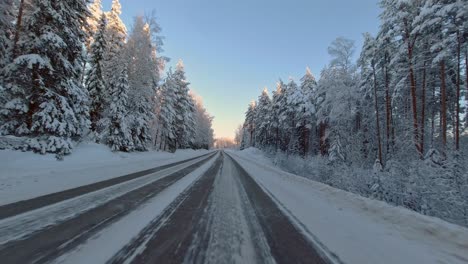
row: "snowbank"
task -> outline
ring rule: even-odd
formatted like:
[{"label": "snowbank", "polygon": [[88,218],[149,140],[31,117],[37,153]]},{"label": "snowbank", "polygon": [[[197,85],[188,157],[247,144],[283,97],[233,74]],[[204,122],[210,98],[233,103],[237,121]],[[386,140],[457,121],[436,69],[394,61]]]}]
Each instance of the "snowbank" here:
[{"label": "snowbank", "polygon": [[255,179],[276,201],[282,209],[311,240],[315,241],[332,255],[336,255],[338,259],[346,263],[468,263],[468,229],[435,218],[422,215],[400,207],[395,207],[382,202],[366,198],[325,185],[308,179],[284,172],[275,167],[266,157],[256,150],[251,149],[241,152],[230,152]]},{"label": "snowbank", "polygon": [[113,152],[106,146],[93,143],[83,143],[75,149],[72,155],[68,156],[62,161],[57,161],[54,154],[40,155],[29,152],[25,152],[10,150],[0,150],[0,205],[6,204],[64,190],[96,182],[155,167],[201,155],[208,152],[204,150],[180,150],[175,153],[159,152],[154,151],[137,153],[129,153]]}]

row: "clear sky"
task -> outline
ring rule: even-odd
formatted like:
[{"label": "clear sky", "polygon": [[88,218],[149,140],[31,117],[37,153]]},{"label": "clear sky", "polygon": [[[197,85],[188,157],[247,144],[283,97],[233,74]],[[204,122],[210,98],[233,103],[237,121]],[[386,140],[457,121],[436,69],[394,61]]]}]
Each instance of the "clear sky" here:
[{"label": "clear sky", "polygon": [[[256,98],[265,86],[271,91],[280,77],[286,82],[290,76],[297,80],[305,73],[305,69],[308,65],[317,78],[321,70],[329,61],[327,47],[336,37],[341,36],[355,40],[358,48],[362,45],[362,33],[367,32],[376,33],[379,25],[378,17],[379,13],[378,0],[199,0],[121,0],[124,21],[129,28],[135,15],[147,13],[155,10],[165,38],[164,55],[171,58],[170,66],[174,66],[178,59],[183,59],[186,69],[187,77],[191,84],[191,89],[202,96],[206,107],[211,114],[215,116],[214,127],[217,137],[233,137],[235,128],[243,122],[244,114],[250,101]],[[109,8],[111,0],[103,0],[105,10]]]}]

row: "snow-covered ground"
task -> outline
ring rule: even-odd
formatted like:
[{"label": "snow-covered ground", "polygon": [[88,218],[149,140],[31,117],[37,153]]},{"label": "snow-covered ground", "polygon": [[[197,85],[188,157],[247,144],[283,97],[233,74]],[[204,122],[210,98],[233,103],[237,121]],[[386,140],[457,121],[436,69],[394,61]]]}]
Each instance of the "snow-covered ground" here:
[{"label": "snow-covered ground", "polygon": [[317,182],[282,171],[274,166],[272,162],[258,150],[251,149],[241,152],[229,152],[273,198],[281,208],[304,234],[319,245],[339,262],[350,263],[446,263],[454,264],[461,263],[468,263],[468,229],[448,223],[436,218],[424,216],[406,209],[389,205],[383,202],[373,200],[327,186]]},{"label": "snow-covered ground", "polygon": [[68,156],[62,161],[57,161],[54,155],[40,155],[29,152],[25,152],[9,150],[0,150],[0,205],[6,204],[68,189],[88,184],[171,163],[205,154],[207,150],[179,150],[175,153],[159,152],[154,151],[138,153],[113,153],[107,146],[91,143],[83,143],[76,148],[72,155]]}]

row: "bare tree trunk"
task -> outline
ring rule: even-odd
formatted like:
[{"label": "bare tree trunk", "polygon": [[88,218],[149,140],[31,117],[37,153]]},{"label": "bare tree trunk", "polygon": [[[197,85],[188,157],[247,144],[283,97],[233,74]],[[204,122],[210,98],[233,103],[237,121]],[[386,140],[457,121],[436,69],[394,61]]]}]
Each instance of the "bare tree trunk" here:
[{"label": "bare tree trunk", "polygon": [[420,144],[421,152],[424,156],[425,140],[425,122],[426,116],[425,118],[426,110],[426,88],[427,84],[426,83],[426,61],[424,61],[423,70],[423,74],[422,93],[422,101],[421,120],[421,142]]},{"label": "bare tree trunk", "polygon": [[[413,127],[414,141],[417,152],[418,151],[420,158],[422,158],[422,154],[421,150],[419,132],[417,104],[416,85],[415,73],[413,63],[413,52],[414,42],[410,37],[410,31],[406,30],[405,40],[407,43],[407,50],[409,67],[410,89],[411,102],[412,106]],[[405,26],[408,30],[408,23],[409,22],[405,21]]]},{"label": "bare tree trunk", "polygon": [[381,165],[383,164],[382,157],[382,148],[381,139],[380,122],[379,109],[378,105],[377,88],[377,82],[375,70],[375,66],[373,65],[372,64],[373,75],[374,95],[375,108],[376,118],[376,126],[378,145],[378,155],[379,161]]},{"label": "bare tree trunk", "polygon": [[456,117],[455,123],[456,121],[455,128],[455,144],[456,150],[459,150],[459,144],[460,124],[460,86],[461,78],[460,74],[461,54],[461,37],[459,32],[457,30],[457,78],[456,105]]},{"label": "bare tree trunk", "polygon": [[[391,100],[389,82],[390,82],[389,78],[388,69],[387,65],[383,66],[385,67],[384,71],[385,77],[386,103],[386,153],[388,154],[390,150],[390,136],[392,124],[391,123],[391,117],[392,113],[391,106]],[[387,57],[388,55],[386,53],[385,58],[386,56],[385,63],[387,62]]]},{"label": "bare tree trunk", "polygon": [[[436,112],[435,107],[432,107],[431,125],[431,147],[434,147],[434,143],[435,129],[435,120]],[[432,94],[432,102],[435,106],[436,104],[436,90],[435,85],[433,85]]]},{"label": "bare tree trunk", "polygon": [[18,45],[20,34],[22,30],[22,21],[24,10],[24,0],[21,0],[19,6],[18,14],[16,24],[16,30],[14,35],[13,50],[12,55],[13,53],[13,58],[16,58],[18,50]]},{"label": "bare tree trunk", "polygon": [[444,155],[446,150],[447,136],[447,107],[446,102],[447,104],[446,91],[446,79],[445,66],[445,62],[443,59],[440,63],[441,91],[441,126],[442,142]]}]

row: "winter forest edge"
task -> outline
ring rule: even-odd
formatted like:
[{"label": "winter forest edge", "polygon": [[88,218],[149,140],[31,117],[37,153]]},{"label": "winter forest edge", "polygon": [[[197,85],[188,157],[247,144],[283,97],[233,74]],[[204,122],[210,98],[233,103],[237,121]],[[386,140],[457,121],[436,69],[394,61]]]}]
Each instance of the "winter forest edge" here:
[{"label": "winter forest edge", "polygon": [[435,216],[459,225],[468,226],[468,185],[467,158],[468,145],[466,105],[468,50],[468,4],[466,0],[441,1],[432,0],[422,1],[381,0],[381,22],[377,36],[367,33],[363,35],[364,43],[357,62],[352,62],[355,49],[354,41],[339,37],[329,47],[328,52],[332,59],[329,65],[322,70],[318,82],[308,68],[298,85],[292,78],[286,83],[280,79],[271,96],[266,87],[257,100],[250,103],[245,115],[245,123],[236,130],[236,140],[242,149],[253,147],[261,149],[279,166],[293,173],[302,175],[331,186],[407,208],[431,216]]},{"label": "winter forest edge", "polygon": [[59,159],[70,153],[77,143],[88,140],[108,145],[114,151],[144,151],[154,149],[173,152],[181,148],[208,149],[213,146],[212,116],[206,111],[200,98],[189,90],[189,84],[186,79],[183,62],[179,61],[175,70],[169,70],[165,78],[161,77],[168,59],[162,56],[163,37],[159,36],[161,29],[153,15],[137,16],[129,33],[120,17],[122,8],[118,0],[113,0],[111,10],[104,13],[100,0],[90,3],[84,0],[63,1],[43,0],[6,0],[0,3],[0,84],[0,133],[4,146],[41,153],[55,153]]}]

